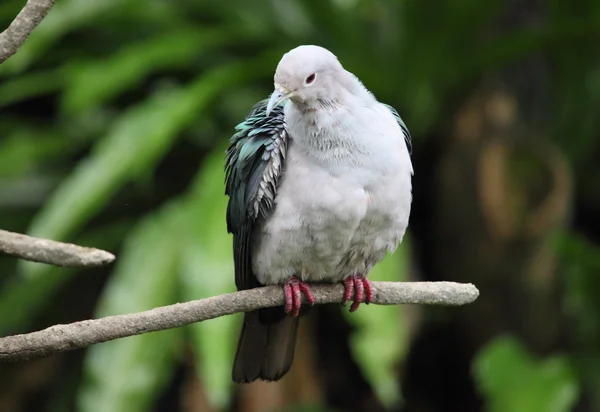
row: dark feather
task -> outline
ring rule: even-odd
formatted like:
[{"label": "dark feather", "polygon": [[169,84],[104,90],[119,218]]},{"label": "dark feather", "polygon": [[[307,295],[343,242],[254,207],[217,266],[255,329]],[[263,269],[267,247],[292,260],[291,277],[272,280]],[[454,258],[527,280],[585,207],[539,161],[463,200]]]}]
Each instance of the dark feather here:
[{"label": "dark feather", "polygon": [[412,138],[410,133],[406,125],[400,116],[396,109],[389,105],[385,104],[384,104],[392,113],[400,126],[403,132],[405,140],[409,154],[412,154]]},{"label": "dark feather", "polygon": [[240,337],[232,374],[233,382],[242,383],[248,383],[258,379],[269,381],[276,381],[289,371],[293,361],[299,317],[282,316],[278,321],[265,321],[258,310],[254,312],[246,313]]},{"label": "dark feather", "polygon": [[[285,157],[288,143],[288,135],[285,129],[282,107],[277,107],[266,117],[267,99],[258,103],[241,124],[236,127],[237,133],[230,139],[230,145],[226,153],[226,193],[229,197],[226,217],[228,231],[233,234],[235,273],[235,281],[238,291],[261,286],[252,271],[252,252],[251,248],[254,232],[261,219],[267,218],[274,208],[278,181],[284,170]],[[256,379],[277,380],[287,372],[292,364],[298,323],[298,319],[286,316],[282,308],[271,308],[246,313],[235,359],[232,377],[235,382],[246,383]]]},{"label": "dark feather", "polygon": [[227,229],[234,237],[234,259],[236,263],[236,274],[235,279],[238,290],[249,289],[257,286],[251,267],[250,246],[252,235],[258,219],[267,217],[273,209],[278,180],[283,172],[288,135],[285,129],[282,107],[275,107],[269,117],[266,116],[266,107],[268,100],[263,100],[256,105],[243,122],[236,127],[237,133],[231,138],[226,158],[226,194],[230,197],[227,209]]}]

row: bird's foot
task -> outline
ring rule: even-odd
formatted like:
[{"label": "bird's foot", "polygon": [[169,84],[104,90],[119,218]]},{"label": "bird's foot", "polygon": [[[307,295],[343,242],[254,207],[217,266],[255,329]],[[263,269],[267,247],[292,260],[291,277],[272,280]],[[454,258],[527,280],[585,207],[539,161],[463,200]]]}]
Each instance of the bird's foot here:
[{"label": "bird's foot", "polygon": [[315,299],[310,289],[308,284],[302,281],[295,276],[293,276],[284,284],[285,306],[285,312],[294,317],[298,316],[300,311],[302,300],[302,293],[305,296],[309,304],[312,305],[315,303]]},{"label": "bird's foot", "polygon": [[350,308],[350,312],[356,311],[362,302],[371,303],[373,295],[371,283],[366,277],[361,274],[355,274],[345,279],[344,282],[345,290],[343,304],[350,300],[354,294],[354,301]]}]

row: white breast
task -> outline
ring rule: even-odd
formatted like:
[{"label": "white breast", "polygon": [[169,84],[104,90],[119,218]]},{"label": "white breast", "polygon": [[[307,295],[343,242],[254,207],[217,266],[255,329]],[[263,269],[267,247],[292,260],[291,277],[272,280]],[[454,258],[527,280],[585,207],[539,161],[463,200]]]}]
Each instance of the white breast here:
[{"label": "white breast", "polygon": [[[284,174],[280,182],[273,215],[254,233],[253,256],[253,271],[261,283],[268,284],[282,283],[292,274],[311,281],[325,280],[335,282],[355,273],[365,274],[401,241],[406,229],[410,212],[412,167],[401,129],[388,109],[378,103],[355,114],[345,109],[334,118],[328,118],[329,127],[319,127],[323,123],[305,116],[293,120],[287,125],[293,140],[290,146]],[[337,122],[340,127],[330,127],[332,122]]]}]

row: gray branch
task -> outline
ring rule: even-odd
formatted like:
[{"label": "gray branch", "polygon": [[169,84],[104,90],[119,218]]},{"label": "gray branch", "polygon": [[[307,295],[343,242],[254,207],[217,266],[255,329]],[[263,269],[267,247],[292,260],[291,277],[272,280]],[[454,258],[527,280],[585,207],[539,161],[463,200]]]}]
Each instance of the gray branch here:
[{"label": "gray branch", "polygon": [[[161,307],[137,313],[105,317],[99,319],[82,321],[65,325],[56,325],[37,332],[0,338],[0,362],[9,362],[36,358],[70,350],[84,348],[94,344],[135,335],[178,327],[227,315],[283,305],[284,297],[281,287],[269,286]],[[373,282],[373,304],[384,305],[409,304],[423,304],[459,306],[473,302],[479,295],[477,288],[471,284],[462,284],[450,282]],[[334,303],[342,302],[344,287],[340,284],[312,285],[311,289],[317,304]],[[367,306],[358,310],[370,310]]]},{"label": "gray branch", "polygon": [[66,267],[95,267],[109,264],[115,260],[115,256],[108,252],[102,250],[74,245],[46,239],[38,238],[16,233],[0,230],[0,255],[3,254],[31,261]]},{"label": "gray branch", "polygon": [[47,14],[54,4],[56,0],[28,0],[27,3],[21,11],[6,30],[0,33],[0,64],[17,52],[31,33],[39,24]]}]

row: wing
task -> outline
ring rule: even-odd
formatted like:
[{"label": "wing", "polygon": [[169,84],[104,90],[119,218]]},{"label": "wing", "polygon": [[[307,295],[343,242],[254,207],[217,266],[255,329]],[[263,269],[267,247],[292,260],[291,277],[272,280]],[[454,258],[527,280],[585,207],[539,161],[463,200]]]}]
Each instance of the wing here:
[{"label": "wing", "polygon": [[257,220],[267,218],[274,206],[278,181],[284,166],[288,140],[288,135],[285,129],[283,107],[275,107],[267,118],[266,113],[267,99],[257,103],[243,122],[236,127],[236,132],[230,140],[230,145],[226,153],[226,193],[229,197],[226,217],[228,232],[233,234],[235,273],[236,286],[238,290],[253,288],[259,285],[252,271],[251,252],[251,237]]},{"label": "wing", "polygon": [[392,113],[395,118],[403,131],[405,140],[409,154],[412,154],[412,138],[410,133],[406,125],[400,116],[396,109],[389,105],[385,104],[384,104]]}]

